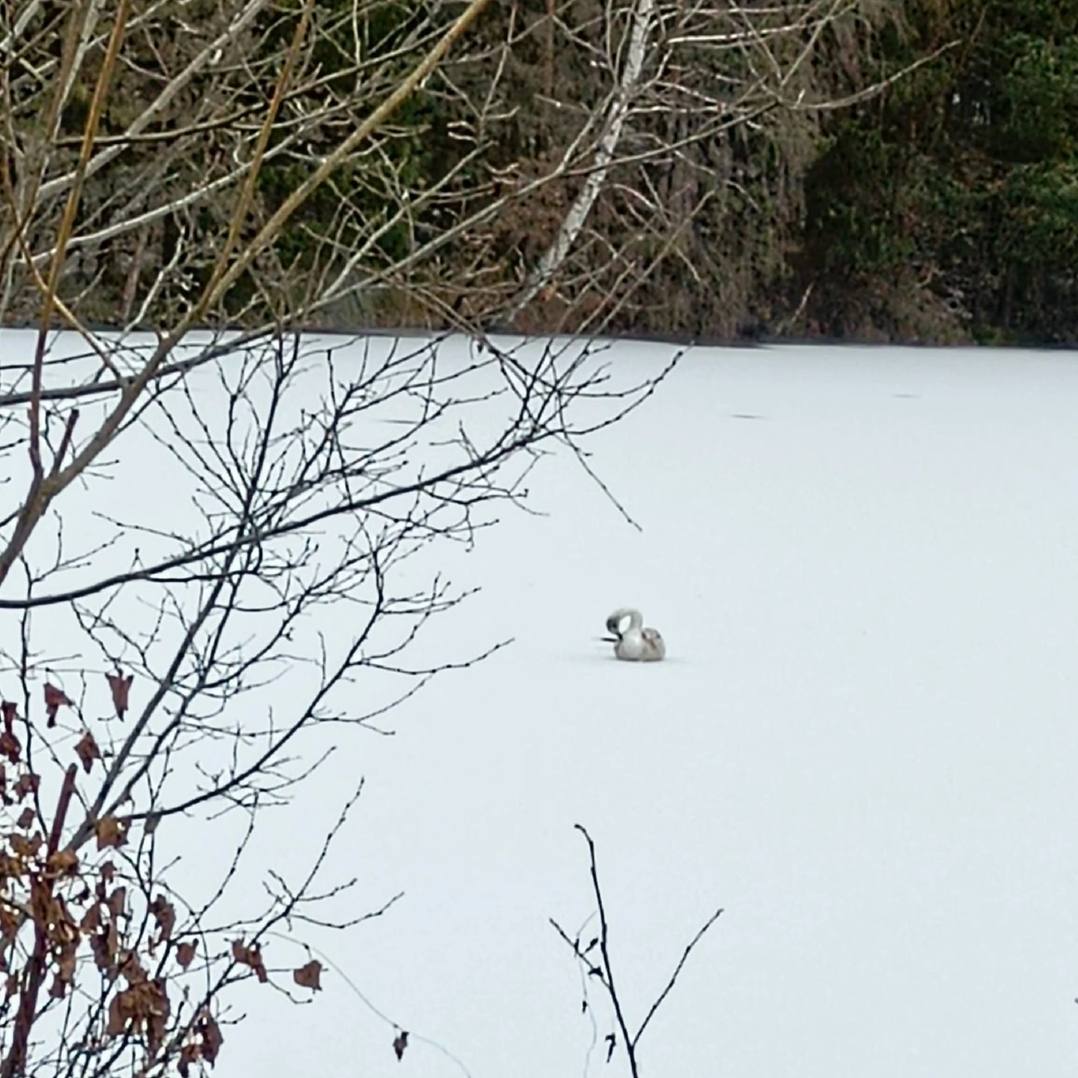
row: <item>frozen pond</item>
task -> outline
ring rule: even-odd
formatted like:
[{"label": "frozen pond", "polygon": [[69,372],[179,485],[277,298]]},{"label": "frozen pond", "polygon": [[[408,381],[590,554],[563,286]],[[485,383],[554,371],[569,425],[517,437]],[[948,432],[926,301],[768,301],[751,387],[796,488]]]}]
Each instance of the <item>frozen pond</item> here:
[{"label": "frozen pond", "polygon": [[[581,1013],[579,973],[547,917],[576,928],[591,910],[586,850],[572,824],[585,823],[596,841],[611,925],[612,960],[628,1010],[639,1022],[698,926],[720,905],[726,911],[700,944],[639,1048],[647,1078],[789,1078],[1071,1075],[1078,1064],[1078,735],[1078,357],[1073,353],[789,347],[693,350],[641,410],[591,440],[591,464],[643,530],[630,526],[568,453],[544,458],[529,478],[533,515],[507,510],[471,553],[451,552],[453,580],[484,590],[446,616],[439,630],[456,647],[478,649],[511,635],[516,641],[481,664],[440,678],[393,714],[394,738],[354,738],[328,762],[308,809],[264,826],[261,845],[283,870],[308,864],[311,844],[360,774],[368,785],[332,867],[337,876],[358,876],[368,906],[405,891],[389,913],[342,936],[311,935],[372,1003],[410,1030],[447,1047],[475,1078],[561,1078],[584,1074],[593,1027]],[[297,1009],[271,990],[247,997],[252,1017],[225,1035],[221,1074],[460,1075],[457,1064],[418,1039],[399,1064],[390,1049],[393,1033],[329,970],[314,1004]],[[638,606],[667,639],[666,663],[617,664],[600,637],[605,616],[620,605]],[[613,361],[626,376],[652,374],[672,351],[664,345],[619,344]],[[594,994],[599,1031],[588,1074],[626,1073],[602,1062],[609,1021]]]}]

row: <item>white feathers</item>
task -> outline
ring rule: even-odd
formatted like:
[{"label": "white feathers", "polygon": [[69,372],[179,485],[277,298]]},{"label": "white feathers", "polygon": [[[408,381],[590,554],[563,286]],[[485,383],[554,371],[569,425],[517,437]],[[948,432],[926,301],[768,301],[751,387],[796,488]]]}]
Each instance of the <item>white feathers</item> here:
[{"label": "white feathers", "polygon": [[[639,611],[631,608],[619,608],[606,619],[606,627],[613,635],[614,649],[617,659],[628,661],[659,661],[665,657],[665,645],[662,637],[657,629],[643,627],[643,618]],[[628,628],[623,631],[622,624],[627,618],[629,622]]]}]

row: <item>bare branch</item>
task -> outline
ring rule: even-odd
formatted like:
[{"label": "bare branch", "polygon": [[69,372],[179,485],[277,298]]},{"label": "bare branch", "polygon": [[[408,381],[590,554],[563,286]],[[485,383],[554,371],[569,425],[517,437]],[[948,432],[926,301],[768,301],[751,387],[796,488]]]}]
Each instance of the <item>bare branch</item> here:
[{"label": "bare branch", "polygon": [[[550,922],[564,943],[570,948],[586,974],[585,981],[594,978],[602,985],[610,1001],[620,1039],[613,1033],[607,1036],[607,1063],[619,1045],[625,1054],[632,1078],[639,1078],[638,1047],[646,1028],[675,985],[692,951],[723,912],[721,908],[715,911],[699,929],[686,947],[666,984],[652,1003],[635,1033],[631,1032],[625,1017],[623,1003],[618,991],[611,968],[609,923],[598,873],[595,844],[584,825],[576,824],[575,828],[583,835],[588,846],[590,875],[599,927],[597,937],[582,947],[579,931],[573,939],[553,918]],[[586,993],[583,1010],[588,1010]],[[593,951],[598,948],[598,958],[593,957]]]}]

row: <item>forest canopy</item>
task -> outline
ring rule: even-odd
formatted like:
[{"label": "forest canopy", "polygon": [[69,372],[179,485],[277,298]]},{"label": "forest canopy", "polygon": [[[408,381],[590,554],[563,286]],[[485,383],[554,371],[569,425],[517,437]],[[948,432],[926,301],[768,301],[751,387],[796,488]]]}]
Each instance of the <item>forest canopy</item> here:
[{"label": "forest canopy", "polygon": [[[277,0],[129,0],[108,92],[94,105],[109,46],[113,5],[94,6],[96,24],[76,27],[70,6],[42,1],[0,16],[4,96],[0,321],[20,325],[38,319],[42,284],[28,264],[45,265],[72,181],[80,199],[57,294],[87,324],[157,329],[186,316],[225,251],[239,249],[299,193],[302,201],[197,319],[200,324],[262,325],[271,320],[334,328],[475,326],[536,332],[591,331],[718,338],[781,336],[934,342],[1047,343],[1078,339],[1078,34],[1078,4],[1056,0],[913,0],[714,5],[648,0],[618,7],[595,0],[527,0],[489,4],[365,142],[333,154],[408,74],[460,4]],[[259,149],[264,116],[287,55],[292,77]],[[74,182],[89,120],[95,130],[85,175]],[[311,169],[332,157],[332,174],[306,193]],[[234,217],[236,190],[253,176],[241,217]]]}]

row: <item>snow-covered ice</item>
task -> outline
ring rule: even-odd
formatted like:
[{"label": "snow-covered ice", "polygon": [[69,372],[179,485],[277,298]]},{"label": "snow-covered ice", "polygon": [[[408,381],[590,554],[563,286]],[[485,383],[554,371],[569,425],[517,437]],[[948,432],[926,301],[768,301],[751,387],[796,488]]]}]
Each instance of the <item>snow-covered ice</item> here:
[{"label": "snow-covered ice", "polygon": [[[641,1072],[652,1078],[837,1078],[1069,1076],[1078,1064],[1078,361],[1075,353],[793,347],[693,350],[643,409],[592,439],[592,464],[644,530],[631,528],[569,454],[547,457],[529,479],[536,516],[508,510],[472,553],[452,552],[453,579],[484,590],[442,619],[441,638],[474,650],[511,635],[516,642],[478,666],[444,675],[394,714],[395,738],[360,737],[330,760],[303,812],[270,817],[259,847],[283,869],[302,866],[357,775],[368,785],[331,867],[338,876],[358,875],[368,905],[405,890],[392,911],[340,937],[311,936],[377,1007],[414,1033],[402,1063],[390,1049],[393,1033],[329,970],[314,1004],[298,1009],[270,990],[245,996],[252,1016],[227,1036],[218,1071],[230,1075],[460,1075],[460,1068],[417,1035],[445,1045],[476,1078],[560,1078],[584,1074],[592,1028],[581,1012],[578,971],[547,917],[575,928],[591,910],[586,849],[572,824],[585,823],[596,841],[611,930],[612,959],[627,1008],[638,1022],[700,923],[719,905],[726,911],[699,946],[640,1046]],[[667,640],[665,663],[618,663],[601,639],[606,614],[622,604],[638,607]],[[622,343],[613,360],[626,377],[654,372],[671,351],[665,344]],[[603,1063],[601,1039],[611,1029],[603,1011],[588,1074],[625,1073]]]},{"label": "snow-covered ice", "polygon": [[[641,1044],[641,1071],[651,1076],[723,1075],[765,1078],[1066,1075],[1078,1064],[1078,731],[1074,653],[1078,644],[1078,355],[1053,353],[790,347],[693,351],[650,403],[594,442],[596,468],[645,530],[630,529],[569,457],[546,461],[531,483],[543,518],[508,515],[465,564],[485,592],[451,618],[475,644],[514,634],[517,643],[479,667],[444,678],[397,716],[398,736],[355,761],[371,783],[351,837],[355,870],[408,892],[402,905],[334,947],[336,958],[379,1006],[461,1057],[475,1077],[581,1075],[592,1030],[581,1014],[577,973],[546,917],[571,925],[590,911],[585,848],[571,824],[584,821],[597,841],[620,987],[638,1021],[698,925],[718,904],[725,908]],[[329,991],[286,1026],[251,1021],[236,1038],[252,1049],[243,1070],[283,1076],[312,1061],[335,1074],[460,1073],[423,1044],[398,1066],[385,1031],[329,976]],[[607,611],[626,602],[640,607],[667,639],[669,661],[648,666],[617,663],[599,637]],[[642,375],[666,354],[662,345],[620,345],[617,363]]]}]

